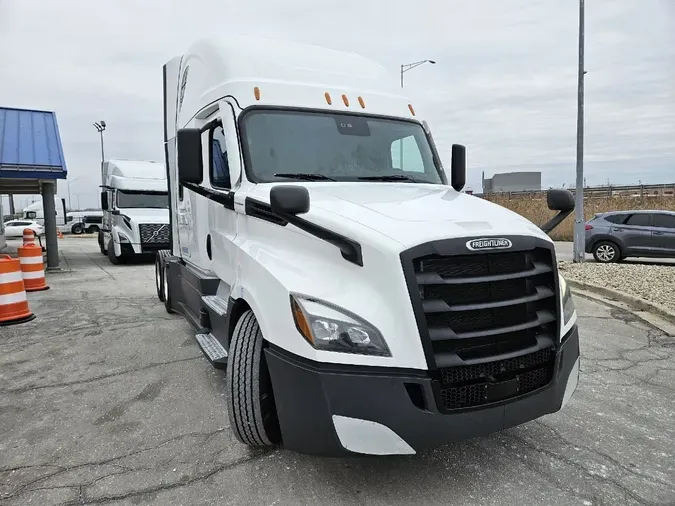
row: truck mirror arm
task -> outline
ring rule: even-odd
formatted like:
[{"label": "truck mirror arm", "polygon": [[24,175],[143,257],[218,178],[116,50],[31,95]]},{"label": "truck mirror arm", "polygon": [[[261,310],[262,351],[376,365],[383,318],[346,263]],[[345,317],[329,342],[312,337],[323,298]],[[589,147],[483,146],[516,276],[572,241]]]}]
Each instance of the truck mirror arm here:
[{"label": "truck mirror arm", "polygon": [[560,224],[575,208],[575,201],[574,197],[570,191],[565,189],[552,189],[547,192],[547,205],[550,210],[557,211],[559,213],[539,228],[548,234]]},{"label": "truck mirror arm", "polygon": [[566,211],[561,211],[555,216],[543,225],[540,227],[546,234],[550,234],[550,232],[562,223],[566,217],[572,213],[573,209]]}]

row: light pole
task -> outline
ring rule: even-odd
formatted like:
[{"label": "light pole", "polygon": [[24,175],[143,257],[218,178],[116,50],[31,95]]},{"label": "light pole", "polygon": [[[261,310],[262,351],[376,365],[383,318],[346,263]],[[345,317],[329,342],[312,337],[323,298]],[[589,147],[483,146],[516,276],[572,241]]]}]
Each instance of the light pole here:
[{"label": "light pole", "polygon": [[68,202],[71,212],[72,210],[72,205],[70,189],[70,182],[74,182],[84,177],[85,176],[81,176],[76,178],[71,179],[67,179]]},{"label": "light pole", "polygon": [[101,147],[101,162],[103,165],[104,159],[105,161],[104,150],[104,144],[103,133],[106,129],[106,125],[105,121],[101,120],[100,122],[96,122],[93,124],[100,135]]},{"label": "light pole", "polygon": [[584,201],[583,192],[584,188],[583,161],[584,119],[584,77],[586,73],[584,69],[584,43],[585,29],[584,0],[579,0],[579,43],[578,66],[578,95],[577,118],[577,144],[576,167],[576,192],[574,238],[574,248],[573,261],[576,263],[585,261],[585,234]]},{"label": "light pole", "polygon": [[[401,88],[404,88],[404,73],[415,68],[427,63],[433,64],[437,63],[433,60],[425,59],[413,63],[407,64],[401,64],[400,69],[400,82]],[[402,138],[400,141],[400,167],[403,171],[403,149]]]},{"label": "light pole", "polygon": [[402,64],[400,71],[401,88],[405,87],[404,86],[404,73],[426,63],[434,64],[437,63],[433,60],[429,60],[428,59],[408,64]]}]

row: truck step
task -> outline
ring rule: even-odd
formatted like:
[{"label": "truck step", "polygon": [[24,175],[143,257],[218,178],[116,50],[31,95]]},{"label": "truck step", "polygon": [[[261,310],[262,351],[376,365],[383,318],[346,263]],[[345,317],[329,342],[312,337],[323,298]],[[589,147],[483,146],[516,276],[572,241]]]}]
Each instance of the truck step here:
[{"label": "truck step", "polygon": [[227,359],[228,355],[227,351],[213,335],[212,333],[200,333],[195,336],[198,343],[203,352],[214,366],[225,366],[227,363]]},{"label": "truck step", "polygon": [[203,303],[221,317],[226,315],[228,307],[227,301],[216,295],[210,295],[208,296],[202,296],[201,298]]}]

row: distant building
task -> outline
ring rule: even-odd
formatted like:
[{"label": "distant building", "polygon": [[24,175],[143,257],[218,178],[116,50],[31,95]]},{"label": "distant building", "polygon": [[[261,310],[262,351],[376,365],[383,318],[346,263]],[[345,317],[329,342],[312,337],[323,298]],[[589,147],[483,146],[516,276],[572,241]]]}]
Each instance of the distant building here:
[{"label": "distant building", "polygon": [[535,191],[541,191],[541,172],[515,172],[494,174],[492,178],[485,178],[485,174],[483,171],[482,180],[483,193],[508,192]]}]

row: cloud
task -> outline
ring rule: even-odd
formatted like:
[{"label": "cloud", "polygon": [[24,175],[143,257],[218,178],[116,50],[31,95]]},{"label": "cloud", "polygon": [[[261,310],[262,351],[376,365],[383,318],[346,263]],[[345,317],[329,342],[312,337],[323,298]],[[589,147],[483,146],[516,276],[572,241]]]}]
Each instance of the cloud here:
[{"label": "cloud", "polygon": [[[4,63],[0,89],[1,105],[56,110],[70,173],[80,179],[71,183],[71,194],[78,194],[82,205],[96,206],[100,156],[99,138],[91,123],[104,118],[109,126],[105,134],[106,153],[112,157],[163,160],[161,74],[163,62],[185,50],[193,40],[227,30],[283,38],[358,52],[389,67],[396,82],[400,64],[427,58],[438,61],[405,74],[405,85],[418,111],[430,121],[441,155],[448,159],[451,143],[466,143],[470,168],[469,184],[479,190],[481,174],[521,169],[542,171],[545,186],[574,182],[576,147],[577,56],[578,4],[559,0],[475,0],[467,3],[456,0],[326,0],[321,2],[301,0],[243,2],[231,0],[117,0],[113,2],[30,0],[0,1],[0,60]],[[675,9],[670,1],[596,0],[587,2],[585,164],[588,183],[602,184],[609,176],[615,183],[672,182],[675,169]],[[66,196],[66,184],[60,183],[59,195]]]}]

